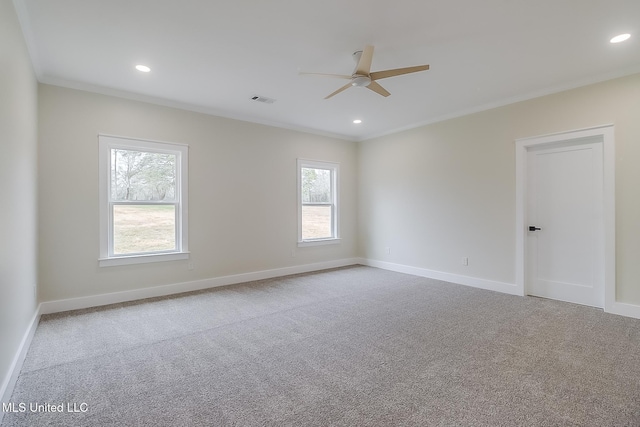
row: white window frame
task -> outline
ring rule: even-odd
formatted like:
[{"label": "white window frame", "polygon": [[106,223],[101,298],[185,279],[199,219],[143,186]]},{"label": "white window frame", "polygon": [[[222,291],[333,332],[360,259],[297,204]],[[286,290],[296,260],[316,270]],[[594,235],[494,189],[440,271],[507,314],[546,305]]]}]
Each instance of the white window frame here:
[{"label": "white window frame", "polygon": [[[154,141],[108,135],[98,134],[99,148],[99,203],[100,211],[99,218],[100,234],[99,267],[133,264],[180,260],[189,258],[188,243],[188,145]],[[111,200],[111,149],[120,149],[138,151],[173,154],[177,156],[176,169],[176,200],[166,204],[176,205],[176,219],[175,223],[176,239],[176,246],[175,250],[121,255],[113,253],[113,204],[131,204],[140,205],[157,203],[147,203],[143,201],[125,202]]]},{"label": "white window frame", "polygon": [[[298,220],[298,247],[323,245],[340,243],[339,198],[339,163],[301,159],[297,159],[297,190]],[[303,205],[302,198],[302,168],[326,169],[331,171],[331,187],[332,199],[331,203],[332,209],[332,237],[327,238],[305,239],[302,238],[302,209]]]}]

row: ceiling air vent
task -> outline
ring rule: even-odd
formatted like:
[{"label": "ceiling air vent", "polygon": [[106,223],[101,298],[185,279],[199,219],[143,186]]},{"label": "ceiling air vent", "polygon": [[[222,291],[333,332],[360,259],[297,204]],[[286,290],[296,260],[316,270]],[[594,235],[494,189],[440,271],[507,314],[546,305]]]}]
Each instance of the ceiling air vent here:
[{"label": "ceiling air vent", "polygon": [[255,101],[264,103],[268,104],[272,104],[277,100],[266,97],[257,95],[254,95],[254,96],[250,98]]}]

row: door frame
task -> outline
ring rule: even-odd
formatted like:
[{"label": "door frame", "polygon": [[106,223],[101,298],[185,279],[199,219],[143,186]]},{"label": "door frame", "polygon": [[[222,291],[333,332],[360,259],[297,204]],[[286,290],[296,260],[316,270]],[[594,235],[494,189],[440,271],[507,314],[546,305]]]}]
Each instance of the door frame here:
[{"label": "door frame", "polygon": [[587,139],[592,143],[601,143],[603,150],[603,209],[602,224],[604,248],[604,310],[608,312],[613,311],[616,300],[615,275],[615,167],[614,124],[609,124],[590,128],[532,137],[516,139],[515,143],[516,171],[516,252],[516,283],[517,293],[521,295],[527,295],[526,291],[527,230],[527,180],[528,176],[527,165],[527,155],[530,148],[546,145],[552,147],[574,141],[578,143],[582,139]]}]

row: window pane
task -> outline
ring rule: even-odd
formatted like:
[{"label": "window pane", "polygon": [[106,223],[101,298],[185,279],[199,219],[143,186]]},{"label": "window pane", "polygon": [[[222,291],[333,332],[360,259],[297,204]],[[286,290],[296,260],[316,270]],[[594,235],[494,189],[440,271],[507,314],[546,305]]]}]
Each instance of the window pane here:
[{"label": "window pane", "polygon": [[176,201],[176,173],[177,155],[120,149],[111,149],[111,197],[113,201],[152,201],[159,200]]},{"label": "window pane", "polygon": [[331,188],[331,170],[326,169],[306,168],[302,168],[302,203],[332,203]]},{"label": "window pane", "polygon": [[326,206],[302,206],[302,239],[333,238],[332,227],[332,205]]},{"label": "window pane", "polygon": [[113,248],[114,254],[125,254],[160,251],[176,250],[175,233],[175,205],[113,205]]}]

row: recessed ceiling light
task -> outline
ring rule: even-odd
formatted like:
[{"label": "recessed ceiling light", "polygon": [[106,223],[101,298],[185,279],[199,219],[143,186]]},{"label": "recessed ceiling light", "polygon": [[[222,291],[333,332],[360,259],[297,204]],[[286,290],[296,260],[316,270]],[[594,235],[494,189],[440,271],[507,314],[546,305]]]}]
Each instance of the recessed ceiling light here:
[{"label": "recessed ceiling light", "polygon": [[135,68],[139,71],[147,73],[151,71],[151,70],[148,66],[142,65],[136,65]]},{"label": "recessed ceiling light", "polygon": [[621,34],[610,39],[610,43],[619,43],[625,41],[630,38],[631,35],[627,33],[628,34]]},{"label": "recessed ceiling light", "polygon": [[355,124],[359,124],[362,123],[362,120],[358,119],[357,119],[353,120],[354,125]]}]

